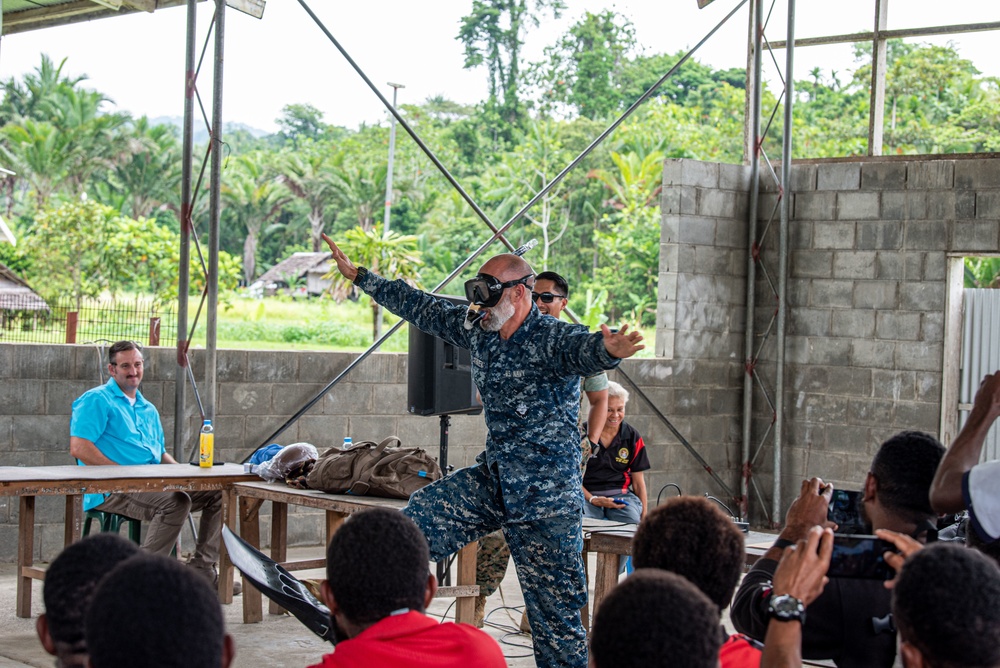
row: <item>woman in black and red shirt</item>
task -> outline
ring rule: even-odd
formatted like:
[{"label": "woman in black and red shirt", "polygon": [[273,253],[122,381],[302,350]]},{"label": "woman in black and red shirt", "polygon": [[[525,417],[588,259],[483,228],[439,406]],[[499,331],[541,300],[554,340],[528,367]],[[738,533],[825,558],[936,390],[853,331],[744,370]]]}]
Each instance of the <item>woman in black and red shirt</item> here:
[{"label": "woman in black and red shirt", "polygon": [[650,465],[642,438],[634,428],[624,421],[625,408],[630,394],[618,382],[608,382],[608,416],[598,444],[591,443],[591,452],[586,464],[583,480],[583,490],[585,498],[584,513],[586,517],[638,524],[646,514],[647,494],[643,471],[648,470]]}]

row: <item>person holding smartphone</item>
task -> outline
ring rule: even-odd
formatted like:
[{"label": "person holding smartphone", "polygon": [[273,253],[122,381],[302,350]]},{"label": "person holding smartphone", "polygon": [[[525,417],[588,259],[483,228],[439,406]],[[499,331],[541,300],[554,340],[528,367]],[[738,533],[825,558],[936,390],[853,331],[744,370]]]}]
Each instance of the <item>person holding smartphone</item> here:
[{"label": "person holding smartphone", "polygon": [[[805,538],[814,526],[836,528],[826,519],[833,488],[818,477],[803,482],[799,495],[788,510],[784,527],[773,547],[748,572],[735,596],[730,617],[737,630],[758,640],[764,640],[770,619],[802,623],[802,656],[808,660],[832,660],[840,668],[891,668],[896,657],[896,635],[891,621],[890,594],[882,580],[839,577],[832,577],[819,596],[808,606],[801,600],[775,596],[774,585],[775,571],[785,549]],[[932,435],[909,430],[893,436],[881,445],[873,460],[863,488],[862,510],[869,534],[880,528],[923,538],[936,517],[928,498],[931,482],[945,449]]]}]

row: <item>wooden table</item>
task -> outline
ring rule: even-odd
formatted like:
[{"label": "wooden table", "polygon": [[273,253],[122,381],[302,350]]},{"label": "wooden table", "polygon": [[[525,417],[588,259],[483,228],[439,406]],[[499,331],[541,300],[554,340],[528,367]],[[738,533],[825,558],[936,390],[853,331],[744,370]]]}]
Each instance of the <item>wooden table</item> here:
[{"label": "wooden table", "polygon": [[[325,568],[326,558],[293,562],[287,562],[287,516],[288,504],[326,510],[326,543],[348,515],[375,507],[385,507],[400,510],[406,505],[406,501],[372,497],[329,494],[314,490],[299,490],[280,483],[253,482],[233,485],[233,493],[239,501],[240,536],[258,549],[260,544],[259,508],[264,501],[272,501],[271,558],[289,571]],[[477,543],[473,542],[458,551],[457,586],[439,588],[435,597],[454,597],[456,601],[456,621],[470,623],[474,622],[475,600],[480,590],[476,583],[476,565]],[[244,580],[243,601],[244,623],[262,622],[263,615],[261,594]],[[280,615],[281,608],[271,600],[268,612]]]},{"label": "wooden table", "polygon": [[[619,556],[624,555],[631,555],[631,544],[637,525],[605,522],[584,518],[584,530],[586,538],[585,549],[597,553],[597,570],[594,583],[594,594],[591,604],[591,609],[596,611],[606,595],[619,582]],[[771,547],[777,535],[752,531],[745,535],[746,570]]]},{"label": "wooden table", "polygon": [[[64,496],[66,504],[64,544],[68,545],[81,538],[83,518],[83,493],[120,493],[219,490],[223,492],[223,521],[234,522],[235,506],[230,490],[234,483],[256,477],[245,473],[241,464],[226,464],[205,469],[187,464],[129,466],[84,466],[0,467],[0,496],[20,496],[19,511],[17,588],[16,615],[27,618],[31,616],[31,579],[44,579],[44,569],[34,566],[33,557],[35,508],[37,496]],[[232,600],[233,568],[223,544],[221,548],[219,585],[220,600],[229,604]]]}]

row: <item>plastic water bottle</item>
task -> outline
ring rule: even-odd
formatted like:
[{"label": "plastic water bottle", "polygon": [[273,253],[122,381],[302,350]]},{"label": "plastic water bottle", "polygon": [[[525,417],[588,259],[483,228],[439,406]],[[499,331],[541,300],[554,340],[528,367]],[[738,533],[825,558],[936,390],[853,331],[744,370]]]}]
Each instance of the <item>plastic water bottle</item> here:
[{"label": "plastic water bottle", "polygon": [[346,450],[347,449],[353,446],[353,442],[352,437],[348,436],[347,435],[344,439],[342,446],[342,449]]},{"label": "plastic water bottle", "polygon": [[199,447],[199,466],[205,468],[209,468],[213,466],[214,460],[214,431],[211,420],[205,420],[200,432]]}]

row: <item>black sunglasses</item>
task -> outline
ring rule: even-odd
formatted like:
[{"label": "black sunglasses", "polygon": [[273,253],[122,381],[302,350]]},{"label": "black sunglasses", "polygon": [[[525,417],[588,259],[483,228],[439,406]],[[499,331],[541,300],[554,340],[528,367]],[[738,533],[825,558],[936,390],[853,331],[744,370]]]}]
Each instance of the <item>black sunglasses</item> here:
[{"label": "black sunglasses", "polygon": [[531,292],[532,302],[540,300],[544,303],[548,304],[553,302],[557,298],[564,299],[567,297],[564,295],[560,295],[549,292],[538,293],[533,291]]}]

